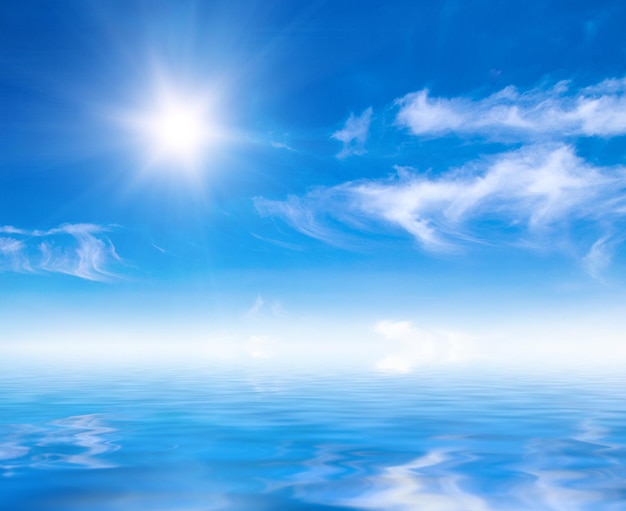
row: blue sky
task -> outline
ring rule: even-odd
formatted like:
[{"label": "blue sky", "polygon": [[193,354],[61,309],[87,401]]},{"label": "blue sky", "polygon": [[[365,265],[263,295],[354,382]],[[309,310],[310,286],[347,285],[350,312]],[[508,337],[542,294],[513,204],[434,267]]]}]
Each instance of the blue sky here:
[{"label": "blue sky", "polygon": [[[426,365],[489,360],[500,364],[510,360],[622,360],[626,354],[619,339],[624,316],[626,187],[626,73],[624,69],[626,8],[620,1],[554,1],[327,2],[51,1],[4,2],[0,10],[0,191],[0,314],[3,349],[44,358],[78,349],[116,358],[118,351],[134,343],[141,354],[160,352],[224,359],[345,361],[361,357],[364,366],[406,372]],[[202,142],[186,159],[170,152],[171,137],[188,146],[190,135],[177,125],[180,112],[201,115]],[[169,97],[177,107],[165,125],[154,126]]]}]

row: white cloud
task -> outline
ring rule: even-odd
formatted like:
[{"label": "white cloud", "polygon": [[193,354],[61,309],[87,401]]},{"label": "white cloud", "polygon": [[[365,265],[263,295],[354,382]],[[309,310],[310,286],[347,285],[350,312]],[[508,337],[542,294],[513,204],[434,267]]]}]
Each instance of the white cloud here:
[{"label": "white cloud", "polygon": [[[452,133],[475,135],[504,141],[530,144],[519,149],[484,158],[435,174],[424,175],[410,167],[396,167],[397,173],[393,177],[352,181],[331,187],[315,187],[302,196],[289,195],[286,200],[255,199],[256,208],[261,215],[281,218],[302,234],[339,247],[349,248],[355,245],[354,233],[403,232],[411,235],[422,249],[431,252],[451,252],[473,243],[488,245],[504,244],[543,250],[561,250],[578,259],[586,273],[599,280],[610,264],[614,250],[624,240],[609,236],[619,231],[626,217],[626,169],[622,166],[604,167],[585,161],[576,155],[574,144],[577,138],[588,136],[614,137],[626,135],[626,82],[625,78],[609,79],[588,87],[574,88],[570,82],[563,81],[549,87],[539,87],[523,92],[511,86],[484,98],[456,97],[433,97],[426,88],[396,100],[396,123],[407,128],[415,135],[440,136]],[[338,158],[364,153],[372,117],[372,109],[368,108],[359,116],[351,115],[343,128],[331,136],[344,144]]]},{"label": "white cloud", "polygon": [[250,320],[253,319],[261,319],[271,317],[276,318],[280,318],[284,316],[285,312],[280,301],[276,300],[270,302],[265,299],[262,295],[258,294],[252,306],[244,313],[243,317]]},{"label": "white cloud", "polygon": [[379,322],[375,327],[375,331],[385,339],[389,346],[387,353],[376,364],[377,369],[388,372],[409,373],[422,366],[443,365],[465,362],[471,359],[473,355],[471,340],[467,335],[455,332],[427,330],[421,329],[415,326],[409,321],[395,321],[385,320]]},{"label": "white cloud", "polygon": [[292,147],[287,144],[283,142],[279,142],[274,141],[270,142],[270,144],[273,148],[278,149],[282,149],[290,151],[296,151]]},{"label": "white cloud", "polygon": [[479,134],[497,138],[516,136],[536,136],[558,138],[566,136],[601,136],[606,137],[626,134],[626,78],[605,80],[596,85],[572,91],[569,82],[560,82],[548,89],[536,88],[523,93],[511,86],[483,99],[474,100],[463,97],[450,98],[432,97],[427,89],[409,94],[396,101],[399,109],[395,122],[410,129],[415,135],[440,135],[448,133]]},{"label": "white cloud", "polygon": [[337,157],[341,159],[348,156],[364,154],[366,149],[364,147],[367,140],[369,129],[371,123],[373,111],[371,107],[365,110],[360,116],[350,115],[343,128],[332,134],[333,138],[343,143],[343,149],[338,153]]},{"label": "white cloud", "polygon": [[272,201],[258,197],[254,199],[255,206],[260,216],[278,216],[300,232],[310,237],[335,245],[341,245],[338,233],[328,225],[324,218],[334,207],[336,193],[328,193],[330,189],[320,188],[312,191],[303,198],[290,194],[285,201]]},{"label": "white cloud", "polygon": [[[302,197],[291,196],[285,201],[256,200],[256,206],[262,214],[280,217],[301,233],[326,242],[338,244],[342,241],[337,225],[367,232],[377,230],[399,230],[410,234],[424,250],[435,252],[456,250],[461,244],[473,243],[530,245],[538,248],[555,249],[560,241],[565,242],[569,228],[577,223],[587,223],[601,238],[611,226],[624,220],[626,200],[626,170],[622,167],[598,167],[584,161],[567,145],[529,147],[480,160],[438,175],[424,175],[408,168],[397,168],[397,175],[383,179],[364,179],[326,188],[318,187]],[[599,262],[599,248],[589,258],[593,266]],[[579,249],[587,253],[588,245]]]},{"label": "white cloud", "polygon": [[258,316],[258,315],[265,304],[265,301],[259,293],[256,298],[254,304],[246,311],[245,316],[247,318],[252,318]]},{"label": "white cloud", "polygon": [[588,253],[583,258],[582,263],[586,272],[597,280],[602,280],[602,276],[609,266],[611,262],[614,248],[618,241],[607,235],[597,240],[591,247]]},{"label": "white cloud", "polygon": [[0,238],[0,259],[9,270],[16,272],[26,272],[30,271],[30,268],[28,260],[24,255],[25,246],[24,241],[10,237]]},{"label": "white cloud", "polygon": [[27,230],[9,226],[0,227],[0,236],[7,233],[12,236],[0,237],[0,271],[9,271],[27,273],[47,272],[67,274],[88,280],[102,281],[116,276],[109,268],[115,263],[119,263],[120,259],[112,243],[107,236],[108,228],[92,224],[65,224],[49,230]]}]

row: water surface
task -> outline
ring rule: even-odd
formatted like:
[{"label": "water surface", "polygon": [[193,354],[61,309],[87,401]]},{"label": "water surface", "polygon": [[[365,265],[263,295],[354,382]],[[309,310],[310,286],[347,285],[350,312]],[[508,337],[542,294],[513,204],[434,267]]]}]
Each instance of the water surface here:
[{"label": "water surface", "polygon": [[131,371],[85,376],[80,374],[4,371],[0,385],[0,508],[18,511],[93,511],[324,510],[459,511],[626,510],[626,406],[624,380],[610,377],[547,377],[445,374],[433,372],[399,376],[368,374],[321,375],[317,373],[293,375],[224,370],[188,373]]}]

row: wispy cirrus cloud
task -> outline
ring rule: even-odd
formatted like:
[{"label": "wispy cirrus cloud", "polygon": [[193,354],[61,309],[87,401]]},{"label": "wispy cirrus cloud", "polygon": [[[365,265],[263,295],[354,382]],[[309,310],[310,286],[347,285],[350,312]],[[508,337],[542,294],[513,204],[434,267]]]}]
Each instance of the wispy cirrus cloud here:
[{"label": "wispy cirrus cloud", "polygon": [[361,115],[357,116],[351,114],[342,129],[333,133],[331,137],[343,143],[343,148],[336,156],[341,159],[354,155],[360,155],[365,153],[365,145],[368,135],[373,113],[372,107],[365,110]]},{"label": "wispy cirrus cloud", "polygon": [[13,237],[0,238],[0,256],[4,259],[6,264],[15,271],[19,271],[23,268],[25,271],[28,267],[27,262],[22,260],[20,255],[25,248],[24,242]]},{"label": "wispy cirrus cloud", "polygon": [[623,237],[618,237],[607,234],[596,241],[590,248],[588,252],[582,259],[582,265],[584,270],[591,276],[597,280],[603,281],[603,275],[612,262],[613,257],[616,246],[623,242]]},{"label": "wispy cirrus cloud", "polygon": [[[394,107],[396,126],[407,128],[411,135],[434,137],[450,135],[476,135],[485,139],[513,143],[523,147],[468,161],[462,166],[425,174],[409,166],[396,166],[396,173],[390,177],[364,178],[329,187],[315,187],[303,195],[291,195],[283,200],[254,199],[260,215],[280,218],[302,234],[333,245],[347,247],[354,244],[353,234],[404,233],[412,236],[420,248],[431,253],[455,251],[472,243],[487,245],[505,244],[553,250],[561,248],[574,255],[588,274],[600,281],[622,239],[615,236],[626,221],[626,166],[600,166],[577,155],[575,147],[580,138],[594,136],[607,138],[626,135],[626,77],[607,79],[591,86],[576,88],[569,82],[563,81],[549,87],[539,86],[524,92],[511,86],[489,96],[476,99],[466,96],[448,98],[433,97],[426,88],[395,100]],[[373,111],[369,108],[359,116],[351,115],[344,127],[332,136],[344,144],[338,158],[364,153]]]},{"label": "wispy cirrus cloud", "polygon": [[[332,225],[334,219],[340,217],[348,224],[357,220],[352,210],[342,199],[348,200],[350,198],[343,192],[351,183],[328,188],[318,187],[313,189],[303,196],[290,195],[284,200],[270,200],[260,197],[253,198],[257,212],[262,216],[280,218],[297,231],[307,236],[338,247],[346,247],[347,245],[341,232],[337,227]],[[341,203],[341,207],[337,207]]]},{"label": "wispy cirrus cloud", "polygon": [[258,294],[253,304],[245,313],[243,317],[247,319],[259,319],[264,316],[278,317],[282,317],[284,313],[281,303],[276,300],[270,302],[264,298],[261,294]]},{"label": "wispy cirrus cloud", "polygon": [[570,145],[561,144],[546,146],[532,146],[475,161],[437,175],[426,175],[409,168],[397,168],[397,174],[387,178],[352,181],[332,187],[317,187],[304,196],[291,196],[281,202],[258,198],[255,205],[261,214],[280,218],[305,235],[330,243],[340,244],[342,232],[336,226],[370,232],[391,230],[410,234],[424,250],[432,252],[450,251],[468,243],[545,245],[552,247],[557,239],[567,236],[568,228],[578,222],[587,222],[599,241],[607,235],[606,230],[626,219],[626,167],[597,167],[578,157]]},{"label": "wispy cirrus cloud", "polygon": [[0,227],[0,271],[23,273],[61,273],[92,281],[105,281],[117,276],[110,268],[121,261],[108,235],[109,228],[93,224],[64,224],[58,227],[47,230],[30,230],[7,226]]},{"label": "wispy cirrus cloud", "polygon": [[475,100],[465,97],[433,97],[427,88],[409,94],[395,102],[399,108],[396,119],[398,125],[406,127],[415,135],[439,136],[450,133],[465,134],[477,134],[497,138],[516,136],[527,137],[539,136],[543,137],[594,136],[608,137],[626,134],[626,78],[605,80],[595,85],[572,91],[570,82],[562,81],[549,88],[537,88],[524,92],[510,86],[485,98]]}]

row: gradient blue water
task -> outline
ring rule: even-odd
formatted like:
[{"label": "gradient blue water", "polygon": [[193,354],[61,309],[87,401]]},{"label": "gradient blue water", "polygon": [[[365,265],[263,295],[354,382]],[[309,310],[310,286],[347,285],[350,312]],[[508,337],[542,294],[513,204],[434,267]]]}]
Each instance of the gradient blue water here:
[{"label": "gradient blue water", "polygon": [[626,510],[626,387],[622,379],[609,377],[567,378],[479,375],[453,376],[435,373],[392,377],[374,374],[321,376],[315,373],[292,376],[241,371],[148,373],[128,371],[122,374],[83,376],[12,371],[0,377],[0,509],[20,511],[90,511],[323,510],[346,509],[455,511],[522,510]]}]

